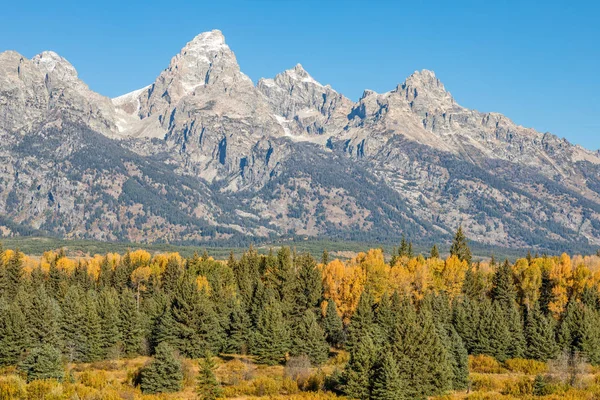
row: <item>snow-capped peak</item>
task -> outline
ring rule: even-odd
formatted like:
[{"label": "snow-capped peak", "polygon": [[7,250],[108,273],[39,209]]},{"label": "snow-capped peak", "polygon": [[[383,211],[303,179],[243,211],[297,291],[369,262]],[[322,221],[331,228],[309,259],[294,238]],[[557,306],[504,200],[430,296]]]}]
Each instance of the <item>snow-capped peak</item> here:
[{"label": "snow-capped peak", "polygon": [[317,81],[304,69],[299,62],[294,68],[287,70],[283,73],[287,75],[291,78],[298,81],[310,83],[320,86],[324,86]]}]

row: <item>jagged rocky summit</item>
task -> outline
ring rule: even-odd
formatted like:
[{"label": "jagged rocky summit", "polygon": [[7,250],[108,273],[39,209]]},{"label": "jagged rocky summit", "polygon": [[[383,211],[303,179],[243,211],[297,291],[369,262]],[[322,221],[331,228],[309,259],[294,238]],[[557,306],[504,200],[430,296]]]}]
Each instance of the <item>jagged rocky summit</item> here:
[{"label": "jagged rocky summit", "polygon": [[519,126],[501,114],[480,112],[460,106],[431,70],[417,71],[391,91],[379,94],[367,89],[356,103],[313,78],[300,64],[256,85],[242,72],[221,31],[202,33],[189,42],[150,85],[111,100],[90,90],[67,60],[52,52],[43,52],[30,60],[13,51],[0,53],[0,235],[48,233],[70,238],[156,242],[231,244],[294,236],[363,240],[394,241],[404,233],[417,242],[445,241],[461,223],[475,241],[489,245],[543,249],[589,249],[600,244],[600,155],[552,135]]}]

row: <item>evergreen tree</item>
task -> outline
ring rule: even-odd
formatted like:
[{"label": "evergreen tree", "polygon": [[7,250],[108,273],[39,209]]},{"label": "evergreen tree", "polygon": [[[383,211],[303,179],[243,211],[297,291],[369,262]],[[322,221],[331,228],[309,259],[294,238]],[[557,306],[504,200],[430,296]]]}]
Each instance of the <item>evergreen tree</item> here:
[{"label": "evergreen tree", "polygon": [[313,311],[307,310],[300,321],[295,328],[292,343],[292,354],[297,356],[304,355],[308,356],[312,365],[320,366],[327,361],[329,352],[329,347],[325,339],[325,335],[323,330],[319,325],[316,317]]},{"label": "evergreen tree", "polygon": [[297,258],[296,263],[300,267],[296,278],[294,290],[294,307],[295,305],[294,317],[296,320],[300,319],[306,310],[310,310],[314,312],[318,312],[322,296],[322,279],[321,274],[317,266],[315,261],[310,254],[303,254]]},{"label": "evergreen tree", "polygon": [[473,267],[468,267],[465,273],[465,277],[463,283],[462,292],[471,299],[475,300],[482,299],[485,295],[486,288],[485,281],[484,277],[479,268],[478,263]]},{"label": "evergreen tree", "polygon": [[165,269],[161,276],[161,286],[162,290],[166,293],[172,293],[177,286],[179,280],[182,276],[182,270],[176,258],[172,256],[168,261],[166,265]]},{"label": "evergreen tree", "polygon": [[0,367],[17,364],[28,344],[27,326],[24,315],[17,302],[7,303],[4,298],[0,298]]},{"label": "evergreen tree", "polygon": [[7,294],[10,299],[12,299],[16,293],[21,283],[23,272],[23,254],[17,249],[13,254],[6,262],[4,266],[2,287],[2,291]]},{"label": "evergreen tree", "polygon": [[507,309],[513,306],[515,302],[516,294],[511,267],[507,259],[503,264],[498,267],[495,272],[492,279],[492,285],[491,298],[496,302],[500,303],[503,308]]},{"label": "evergreen tree", "polygon": [[214,362],[212,353],[206,351],[206,353],[199,363],[200,369],[197,380],[196,391],[199,400],[215,400],[222,396],[222,389],[214,373],[216,366],[215,362]]},{"label": "evergreen tree", "polygon": [[409,245],[406,239],[404,234],[403,233],[400,246],[398,252],[398,256],[401,257],[408,257],[409,253]]},{"label": "evergreen tree", "polygon": [[359,300],[358,306],[351,318],[348,330],[348,336],[346,346],[348,351],[352,353],[354,347],[366,337],[369,336],[374,343],[377,335],[377,330],[374,321],[374,315],[372,307],[373,301],[372,297],[368,292],[363,291]]},{"label": "evergreen tree", "polygon": [[62,303],[62,315],[61,326],[62,342],[69,362],[80,362],[84,360],[86,338],[83,328],[83,323],[85,312],[85,305],[83,301],[83,297],[80,289],[76,286],[70,286]]},{"label": "evergreen tree", "polygon": [[580,352],[584,355],[585,359],[593,365],[600,365],[600,316],[597,310],[589,307],[584,307],[583,312],[583,323],[581,327],[581,339]]},{"label": "evergreen tree", "polygon": [[27,382],[31,382],[37,380],[55,379],[61,381],[64,379],[65,372],[62,362],[60,351],[56,348],[49,344],[45,344],[41,346],[33,348],[24,360],[19,364],[18,369],[24,373],[27,378]]},{"label": "evergreen tree", "polygon": [[101,356],[107,358],[117,350],[116,347],[121,340],[121,332],[119,328],[121,322],[119,317],[120,313],[120,304],[117,292],[113,288],[106,287],[100,291],[98,298],[98,304],[97,308],[100,327],[99,343]]},{"label": "evergreen tree", "polygon": [[339,347],[343,344],[345,340],[345,336],[343,322],[337,311],[337,307],[335,302],[333,299],[329,299],[327,304],[326,313],[323,323],[324,323],[324,328],[327,340],[329,344],[335,347]]},{"label": "evergreen tree", "polygon": [[230,315],[230,321],[227,333],[227,338],[225,350],[227,353],[244,354],[247,350],[251,328],[250,320],[248,314],[244,311],[244,307],[238,302],[236,302]]},{"label": "evergreen tree", "polygon": [[177,392],[182,389],[183,373],[182,364],[178,357],[174,354],[174,350],[166,343],[161,343],[156,347],[154,358],[151,363],[142,369],[140,373],[140,386],[143,393],[148,394]]},{"label": "evergreen tree", "polygon": [[111,265],[108,259],[108,257],[104,257],[100,265],[100,270],[98,278],[98,286],[100,289],[107,288],[112,286],[113,278],[113,270]]},{"label": "evergreen tree", "polygon": [[581,350],[582,336],[581,327],[584,325],[584,314],[582,305],[573,300],[571,300],[568,304],[561,318],[560,325],[557,336],[558,343],[561,350],[566,350],[571,353]]},{"label": "evergreen tree", "polygon": [[553,283],[550,276],[550,271],[546,268],[542,268],[541,275],[541,286],[539,290],[539,300],[540,310],[547,316],[550,314],[549,305],[554,299],[554,295],[552,292],[553,287]]},{"label": "evergreen tree", "polygon": [[462,261],[466,261],[468,265],[471,265],[472,258],[472,254],[470,248],[469,248],[467,239],[463,231],[462,226],[459,226],[450,249],[450,256],[456,256]]},{"label": "evergreen tree", "polygon": [[409,258],[413,258],[414,256],[413,245],[411,240],[408,245],[407,253],[407,257]]},{"label": "evergreen tree", "polygon": [[165,331],[172,335],[171,345],[177,349],[186,357],[195,358],[201,357],[206,348],[215,352],[220,351],[225,343],[224,332],[215,312],[214,307],[205,290],[199,289],[195,280],[191,277],[186,275],[177,283],[170,306],[170,316],[173,318],[161,321],[163,331],[160,335],[164,338],[168,336]]},{"label": "evergreen tree", "polygon": [[382,354],[382,359],[378,367],[376,368],[374,373],[371,398],[379,400],[396,400],[409,399],[406,393],[407,382],[403,381],[399,371],[398,366],[391,351],[384,351]]},{"label": "evergreen tree", "polygon": [[472,350],[472,354],[482,354],[489,355],[501,361],[507,360],[508,356],[511,338],[511,334],[506,317],[504,312],[498,303],[492,303],[485,299],[480,305],[480,311],[479,326],[475,333],[476,339]]},{"label": "evergreen tree", "polygon": [[350,358],[344,372],[344,393],[351,398],[363,400],[367,400],[371,398],[371,392],[373,381],[374,368],[378,353],[377,349],[370,336],[366,335],[360,340],[356,342],[350,354]]},{"label": "evergreen tree", "polygon": [[430,252],[430,257],[433,258],[439,258],[440,256],[438,248],[436,244],[434,244]]},{"label": "evergreen tree", "polygon": [[527,345],[525,354],[527,358],[534,359],[542,361],[546,361],[553,358],[557,353],[557,347],[555,337],[554,327],[551,319],[545,316],[542,312],[538,303],[526,315],[525,333]]},{"label": "evergreen tree", "polygon": [[92,362],[98,360],[102,357],[101,338],[101,321],[98,313],[97,302],[95,292],[89,291],[84,297],[85,304],[84,314],[84,318],[82,322],[85,340],[85,344],[83,362]]},{"label": "evergreen tree", "polygon": [[274,365],[282,361],[290,347],[290,335],[288,326],[282,314],[280,303],[272,298],[265,306],[261,313],[253,336],[252,345],[252,354],[256,355],[259,363],[270,365]]},{"label": "evergreen tree", "polygon": [[321,264],[326,265],[329,263],[329,254],[326,248],[323,252],[321,262]]},{"label": "evergreen tree", "polygon": [[398,318],[394,338],[391,344],[402,380],[411,384],[407,389],[407,395],[411,398],[421,398],[441,394],[452,387],[452,374],[450,360],[447,350],[439,334],[430,311],[423,307],[418,315],[413,306],[406,299],[398,312]]},{"label": "evergreen tree", "polygon": [[44,344],[48,344],[58,349],[62,348],[61,337],[60,333],[61,311],[60,307],[57,302],[48,295],[43,286],[35,290],[29,306],[26,313],[28,326],[28,331],[31,336],[31,345],[36,347]]},{"label": "evergreen tree", "polygon": [[120,298],[119,313],[119,335],[121,339],[124,353],[128,356],[133,356],[140,353],[142,342],[142,334],[141,319],[137,305],[135,295],[131,290],[125,289],[121,294]]}]

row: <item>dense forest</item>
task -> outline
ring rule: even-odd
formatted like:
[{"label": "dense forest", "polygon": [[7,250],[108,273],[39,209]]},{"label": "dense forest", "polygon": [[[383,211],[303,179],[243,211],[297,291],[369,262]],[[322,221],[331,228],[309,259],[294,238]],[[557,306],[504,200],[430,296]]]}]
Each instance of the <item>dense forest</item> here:
[{"label": "dense forest", "polygon": [[459,229],[445,258],[434,245],[428,255],[414,254],[412,244],[406,239],[388,256],[380,249],[372,249],[343,261],[324,252],[318,258],[283,247],[262,255],[251,247],[241,256],[218,261],[206,254],[183,258],[177,253],[154,254],[141,250],[73,258],[60,251],[33,258],[13,249],[0,249],[0,389],[0,398],[64,398],[115,399],[135,397],[97,382],[103,375],[85,374],[100,365],[134,365],[126,360],[144,360],[122,378],[138,397],[180,392],[190,385],[196,398],[242,397],[248,394],[241,388],[250,370],[269,371],[282,367],[285,377],[274,392],[267,378],[254,379],[252,395],[313,396],[300,398],[415,399],[469,393],[485,385],[476,373],[492,370],[528,370],[529,375],[499,392],[509,395],[561,396],[584,387],[583,378],[600,363],[600,256],[531,255],[513,262],[491,259],[474,263],[465,234]]}]

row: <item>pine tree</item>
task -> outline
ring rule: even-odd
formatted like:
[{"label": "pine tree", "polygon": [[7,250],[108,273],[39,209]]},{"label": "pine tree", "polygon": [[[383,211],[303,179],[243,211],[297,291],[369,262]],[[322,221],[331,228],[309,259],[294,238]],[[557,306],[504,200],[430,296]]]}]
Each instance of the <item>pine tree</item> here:
[{"label": "pine tree", "polygon": [[503,264],[498,267],[495,272],[492,279],[492,286],[491,297],[495,302],[499,302],[504,309],[514,306],[516,295],[516,290],[514,284],[512,271],[509,263],[507,259]]},{"label": "pine tree", "polygon": [[161,276],[161,286],[162,290],[166,293],[172,293],[177,286],[178,282],[182,275],[182,271],[180,266],[176,258],[172,257],[168,261],[164,271]]},{"label": "pine tree", "polygon": [[329,344],[335,347],[339,347],[343,344],[345,340],[345,336],[343,322],[337,311],[337,307],[335,302],[333,299],[329,299],[327,304],[326,313],[323,323],[324,323],[324,328],[327,340]]},{"label": "pine tree", "polygon": [[173,336],[173,341],[169,343],[187,357],[196,358],[201,357],[206,348],[214,352],[220,351],[225,343],[224,332],[215,311],[214,307],[205,290],[199,289],[194,278],[187,275],[178,280],[170,306],[170,315],[172,319],[163,320],[162,336],[167,337],[164,330]]},{"label": "pine tree", "polygon": [[130,289],[125,289],[121,294],[120,298],[119,313],[119,335],[121,339],[125,355],[129,356],[133,356],[140,353],[142,341],[142,335],[141,318],[138,310],[134,293]]},{"label": "pine tree", "polygon": [[290,335],[288,326],[282,314],[280,303],[272,298],[265,306],[259,317],[257,326],[253,336],[252,345],[252,354],[256,355],[259,363],[270,365],[275,365],[282,361],[290,347]]},{"label": "pine tree", "polygon": [[411,398],[419,398],[441,394],[452,387],[452,373],[449,355],[439,334],[430,311],[426,308],[422,308],[418,315],[411,303],[405,300],[398,313],[397,327],[391,345],[396,358],[401,378],[406,382],[411,382],[406,394]]},{"label": "pine tree", "polygon": [[467,239],[463,231],[462,226],[459,226],[454,238],[452,245],[450,249],[450,255],[458,257],[460,261],[466,261],[468,265],[471,265],[472,258],[472,254],[470,248],[469,248]]},{"label": "pine tree", "polygon": [[412,241],[410,241],[408,245],[407,253],[407,257],[409,258],[413,258],[414,257],[414,253]]},{"label": "pine tree", "polygon": [[101,338],[101,321],[98,312],[96,296],[96,292],[90,290],[84,297],[84,318],[82,322],[85,340],[85,344],[83,358],[83,362],[92,362],[98,360],[102,357]]},{"label": "pine tree", "polygon": [[436,244],[434,244],[430,252],[430,257],[433,258],[439,258],[440,256],[438,248]]},{"label": "pine tree", "polygon": [[478,263],[473,267],[468,267],[465,273],[465,278],[463,282],[462,292],[471,299],[475,300],[482,299],[485,295],[486,287],[485,283],[485,279],[479,268]]},{"label": "pine tree", "polygon": [[374,315],[372,307],[373,301],[372,297],[368,292],[364,291],[362,293],[356,310],[352,316],[348,329],[348,333],[346,347],[349,352],[352,353],[354,347],[366,337],[369,336],[372,341],[376,341],[377,331],[374,321]]},{"label": "pine tree", "polygon": [[161,343],[155,350],[154,358],[150,364],[144,367],[140,373],[140,386],[143,393],[146,394],[179,392],[182,388],[183,374],[182,364],[178,357],[174,354],[174,350],[166,343]]},{"label": "pine tree", "polygon": [[299,270],[297,274],[293,291],[294,295],[294,313],[293,317],[298,321],[307,309],[316,312],[320,309],[319,308],[322,297],[322,277],[315,261],[310,254],[303,254],[296,259]]},{"label": "pine tree", "polygon": [[57,302],[48,295],[43,287],[36,289],[31,299],[31,302],[26,312],[28,327],[28,331],[31,336],[31,346],[39,346],[44,344],[48,344],[58,349],[62,348],[61,337],[60,333],[61,311],[60,307]]},{"label": "pine tree", "polygon": [[62,315],[61,326],[62,342],[69,362],[80,362],[84,360],[85,344],[86,338],[83,329],[83,323],[85,312],[85,305],[83,301],[83,297],[80,289],[76,286],[70,286],[62,303]]},{"label": "pine tree", "polygon": [[212,353],[206,351],[206,353],[199,363],[200,369],[199,374],[197,379],[196,392],[199,400],[215,400],[222,396],[222,389],[214,373],[216,366],[215,362],[214,362]]},{"label": "pine tree", "polygon": [[373,381],[374,366],[377,359],[378,353],[377,349],[370,336],[366,336],[356,342],[351,352],[349,361],[344,371],[344,393],[351,398],[363,400],[367,400],[371,398],[371,393]]},{"label": "pine tree", "polygon": [[100,291],[98,298],[98,304],[97,308],[100,326],[99,344],[100,348],[100,353],[103,358],[108,358],[117,350],[116,346],[121,340],[121,333],[119,327],[121,325],[120,316],[120,304],[118,294],[114,289],[107,287]]},{"label": "pine tree", "polygon": [[406,393],[407,382],[403,381],[399,371],[398,366],[394,358],[392,351],[384,351],[382,354],[382,359],[379,366],[375,370],[373,380],[373,387],[371,397],[372,399],[385,400],[396,400],[409,399]]},{"label": "pine tree", "polygon": [[313,311],[307,310],[300,321],[295,328],[292,343],[292,354],[297,356],[304,355],[308,356],[312,365],[320,366],[327,361],[329,352],[329,347],[325,339],[325,335],[323,330],[319,325],[316,317]]},{"label": "pine tree", "polygon": [[0,367],[17,364],[28,344],[27,326],[24,314],[16,301],[8,304],[4,298],[0,298]]},{"label": "pine tree", "polygon": [[406,239],[404,234],[403,233],[400,246],[398,252],[398,256],[401,257],[408,257],[409,251],[409,245]]},{"label": "pine tree", "polygon": [[584,307],[583,314],[583,323],[581,327],[581,340],[580,351],[585,357],[587,361],[594,365],[600,365],[600,315],[597,310],[588,307]]},{"label": "pine tree", "polygon": [[493,303],[487,300],[480,303],[480,311],[479,326],[476,332],[476,340],[472,350],[472,354],[482,354],[489,355],[501,361],[508,359],[509,348],[511,344],[511,335],[504,311],[498,303]]},{"label": "pine tree", "polygon": [[554,294],[552,293],[553,285],[550,275],[550,271],[546,268],[542,268],[541,277],[541,286],[539,290],[540,295],[539,300],[540,310],[547,316],[550,314],[549,305],[554,299]]},{"label": "pine tree", "polygon": [[230,321],[226,336],[227,338],[225,349],[226,353],[244,354],[247,349],[249,340],[248,341],[251,329],[251,323],[248,314],[244,311],[244,307],[238,302],[236,302],[230,315]]},{"label": "pine tree", "polygon": [[329,263],[329,254],[326,248],[323,252],[321,262],[321,264],[326,265]]},{"label": "pine tree", "polygon": [[555,336],[554,327],[551,319],[545,316],[542,312],[538,303],[526,314],[525,334],[527,345],[525,354],[527,358],[539,360],[544,362],[553,358],[557,353],[557,346]]},{"label": "pine tree", "polygon": [[9,299],[12,299],[16,293],[21,283],[23,272],[23,254],[17,249],[13,254],[6,262],[4,266],[2,288],[4,293],[8,295]]},{"label": "pine tree", "polygon": [[24,373],[27,378],[27,382],[31,382],[37,380],[55,379],[61,381],[64,379],[65,372],[62,362],[60,351],[56,348],[49,344],[45,344],[39,347],[34,347],[23,361],[19,364],[18,369]]}]

